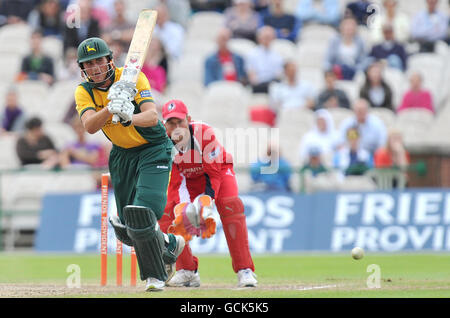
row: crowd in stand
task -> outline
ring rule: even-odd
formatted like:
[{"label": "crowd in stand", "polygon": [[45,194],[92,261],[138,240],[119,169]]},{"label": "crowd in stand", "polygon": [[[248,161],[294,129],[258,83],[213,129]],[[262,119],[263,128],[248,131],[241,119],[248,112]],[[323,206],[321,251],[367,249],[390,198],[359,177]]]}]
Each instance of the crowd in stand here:
[{"label": "crowd in stand", "polygon": [[[398,10],[398,0],[381,0],[382,12],[375,12],[368,0],[341,1],[335,0],[148,0],[148,6],[158,11],[158,18],[150,48],[143,69],[154,91],[163,94],[170,85],[170,62],[181,58],[190,18],[199,11],[214,11],[224,15],[224,24],[216,38],[217,50],[204,59],[204,87],[216,81],[238,81],[250,89],[252,93],[267,94],[269,101],[262,120],[276,127],[279,112],[286,109],[309,109],[315,113],[315,125],[300,141],[299,161],[302,168],[318,174],[331,167],[340,171],[344,175],[361,174],[372,167],[407,166],[409,157],[398,131],[389,131],[382,121],[369,111],[374,108],[385,108],[397,113],[410,108],[422,108],[436,114],[436,107],[432,93],[423,87],[423,74],[416,72],[409,74],[410,87],[402,97],[399,105],[395,104],[393,89],[384,77],[384,69],[391,68],[405,73],[408,69],[408,58],[414,53],[433,53],[437,42],[449,43],[449,14],[438,9],[439,0],[416,0],[424,2],[424,9],[411,16]],[[107,155],[103,146],[87,142],[72,104],[65,119],[73,128],[78,138],[77,142],[57,150],[49,137],[42,132],[42,121],[38,118],[28,118],[19,105],[15,85],[25,80],[41,81],[51,85],[59,81],[80,79],[80,74],[76,60],[76,49],[80,42],[89,37],[103,37],[111,47],[116,65],[122,66],[134,29],[134,22],[129,20],[126,12],[131,1],[119,0],[41,0],[18,1],[0,0],[0,29],[7,25],[25,23],[34,28],[30,40],[30,53],[24,57],[14,82],[8,90],[1,111],[1,134],[18,134],[17,152],[22,164],[41,164],[47,167],[64,167],[83,164],[93,167],[105,167]],[[283,58],[272,46],[274,39],[281,39],[301,44],[303,27],[314,24],[325,25],[335,29],[337,34],[328,42],[322,69],[325,86],[321,89],[304,79],[296,61]],[[251,168],[254,182],[263,182],[273,189],[289,190],[289,177],[292,172],[291,163],[283,160],[279,174],[270,177],[258,175],[255,169],[261,161]],[[63,67],[56,68],[57,62],[42,52],[42,42],[45,37],[54,37],[62,42]],[[363,74],[365,79],[355,101],[336,85],[336,81],[353,81],[358,74]],[[230,39],[245,39],[254,42],[256,47],[243,56],[229,48]],[[328,111],[334,108],[351,109],[355,113],[336,128]],[[293,12],[286,12],[284,5],[286,1],[295,1],[297,6]],[[282,156],[271,143],[267,151],[267,157]],[[370,42],[360,34],[361,28],[367,28]],[[412,42],[418,46],[416,52],[411,53],[407,48]],[[73,20],[72,14],[75,7],[80,18]],[[78,23],[77,27],[72,27],[71,22]]]}]

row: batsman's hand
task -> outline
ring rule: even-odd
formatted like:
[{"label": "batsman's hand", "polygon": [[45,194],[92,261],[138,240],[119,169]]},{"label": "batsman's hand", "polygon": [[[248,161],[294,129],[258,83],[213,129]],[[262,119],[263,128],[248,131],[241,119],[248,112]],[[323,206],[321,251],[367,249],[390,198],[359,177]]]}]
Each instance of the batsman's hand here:
[{"label": "batsman's hand", "polygon": [[126,123],[129,125],[131,122],[131,116],[134,111],[134,105],[132,108],[133,110],[130,116],[130,111],[132,103],[137,92],[136,88],[135,83],[126,81],[119,80],[112,85],[109,90],[107,98],[110,100],[108,107],[109,112],[113,114],[113,124],[120,120],[122,124]]},{"label": "batsman's hand", "polygon": [[117,99],[114,99],[109,102],[107,106],[109,112],[114,115],[118,116],[122,125],[127,126],[131,124],[133,114],[135,109],[134,104],[129,101]]}]

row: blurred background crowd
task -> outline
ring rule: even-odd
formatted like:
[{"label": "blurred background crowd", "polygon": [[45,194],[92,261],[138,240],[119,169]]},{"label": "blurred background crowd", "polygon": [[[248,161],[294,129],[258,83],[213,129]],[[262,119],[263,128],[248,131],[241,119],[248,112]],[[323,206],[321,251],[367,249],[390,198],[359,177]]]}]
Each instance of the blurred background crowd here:
[{"label": "blurred background crowd", "polygon": [[[449,0],[125,0],[0,0],[0,129],[0,169],[36,168],[53,170],[106,169],[110,144],[102,134],[88,135],[84,132],[74,106],[73,91],[81,80],[76,50],[79,43],[89,37],[101,37],[111,46],[116,66],[122,67],[139,11],[144,8],[153,8],[158,11],[158,20],[143,70],[150,82],[158,108],[173,97],[185,101],[194,119],[205,121],[218,129],[233,128],[279,128],[279,138],[259,140],[263,150],[253,162],[237,163],[238,179],[243,192],[250,189],[300,191],[307,192],[330,189],[373,189],[381,187],[381,175],[372,172],[384,168],[395,168],[384,187],[404,187],[408,185],[407,171],[412,167],[411,153],[450,150],[450,137],[449,58]],[[261,168],[275,162],[280,166],[276,174],[261,174]]]}]

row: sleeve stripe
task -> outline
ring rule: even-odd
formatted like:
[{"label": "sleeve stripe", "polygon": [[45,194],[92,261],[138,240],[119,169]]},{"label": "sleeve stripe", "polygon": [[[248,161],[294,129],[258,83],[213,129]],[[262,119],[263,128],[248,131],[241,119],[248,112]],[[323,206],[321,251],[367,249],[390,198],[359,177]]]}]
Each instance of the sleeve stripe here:
[{"label": "sleeve stripe", "polygon": [[145,102],[150,102],[154,103],[154,99],[152,98],[148,99],[148,98],[145,99],[140,101],[138,105],[140,108],[141,104],[143,104]]},{"label": "sleeve stripe", "polygon": [[88,107],[84,109],[80,112],[80,119],[84,113],[88,110],[92,110],[96,111],[97,110],[93,107]]}]

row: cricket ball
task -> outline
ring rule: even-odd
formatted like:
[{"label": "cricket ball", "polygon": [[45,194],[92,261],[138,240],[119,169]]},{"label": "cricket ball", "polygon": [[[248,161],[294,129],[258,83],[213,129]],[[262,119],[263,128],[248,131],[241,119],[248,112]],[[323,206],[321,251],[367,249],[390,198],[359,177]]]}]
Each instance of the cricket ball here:
[{"label": "cricket ball", "polygon": [[363,258],[364,254],[364,250],[363,249],[359,247],[354,247],[356,248],[353,248],[351,252],[352,256],[353,259],[358,260],[362,258]]}]

